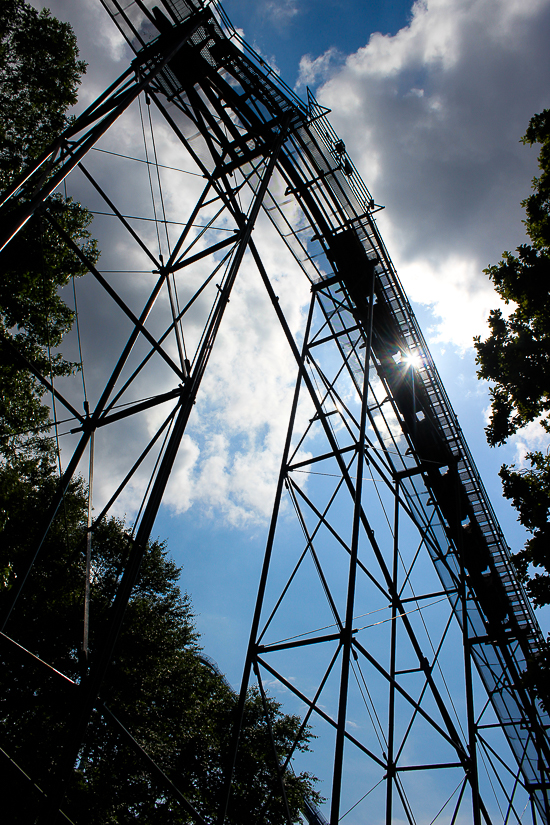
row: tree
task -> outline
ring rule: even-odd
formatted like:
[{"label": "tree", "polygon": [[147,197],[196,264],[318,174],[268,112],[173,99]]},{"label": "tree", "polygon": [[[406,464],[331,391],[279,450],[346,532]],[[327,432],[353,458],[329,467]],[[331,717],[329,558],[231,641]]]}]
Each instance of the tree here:
[{"label": "tree", "polygon": [[39,12],[23,0],[3,0],[0,11],[0,113],[0,183],[2,189],[23,171],[29,159],[36,157],[62,132],[69,122],[67,111],[77,100],[77,89],[87,65],[78,59],[77,41],[70,25],[53,18],[48,10]]},{"label": "tree", "polygon": [[[188,597],[180,593],[178,583],[180,572],[160,542],[150,542],[126,615],[123,629],[63,809],[75,823],[87,825],[139,821],[145,825],[186,823],[192,821],[148,774],[147,769],[108,720],[103,704],[118,718],[208,822],[214,822],[222,786],[237,698],[223,678],[202,661]],[[8,627],[8,636],[77,683],[81,677],[80,645],[82,624],[87,497],[82,481],[74,481]],[[47,788],[51,770],[66,733],[67,715],[75,688],[54,673],[48,674],[4,643],[0,676],[0,747],[25,770],[39,788]],[[32,544],[44,505],[57,481],[50,454],[35,459],[26,458],[0,468],[3,538],[0,553],[0,568],[5,570],[0,609],[10,596],[14,582],[10,567]],[[284,822],[273,753],[261,695],[252,691],[246,705],[241,747],[235,773],[235,792],[228,820],[235,823],[254,821],[261,813],[267,825]],[[104,634],[115,589],[131,539],[122,522],[112,518],[99,524],[93,535],[90,623],[90,654],[92,661]],[[275,699],[266,700],[280,760],[286,758],[297,736],[297,750],[308,750],[309,730],[300,731],[300,718],[282,713]],[[12,822],[27,822],[40,797],[30,798],[30,786],[16,773],[4,774],[3,809],[19,784]],[[311,775],[287,773],[285,784],[293,819],[297,820],[304,797],[319,801]]]},{"label": "tree", "polygon": [[[490,336],[483,342],[478,336],[475,341],[479,377],[494,382],[491,391],[491,416],[486,432],[489,445],[503,444],[510,436],[529,423],[538,419],[545,430],[550,433],[550,110],[545,110],[531,119],[522,143],[541,146],[538,163],[541,174],[533,179],[533,193],[521,203],[526,212],[525,224],[531,243],[518,246],[517,256],[505,251],[500,263],[485,270],[503,300],[515,308],[507,318],[500,310],[492,310],[489,318]],[[536,607],[550,603],[550,455],[539,450],[526,455],[531,468],[518,470],[511,466],[503,466],[500,471],[504,494],[518,511],[520,521],[532,534],[525,547],[514,556],[515,567]],[[543,651],[541,662],[532,666],[529,677],[546,707],[550,711],[550,646]],[[544,571],[531,576],[531,565]]]},{"label": "tree", "polygon": [[[79,258],[70,251],[43,217],[36,215],[0,255],[0,327],[0,452],[6,456],[26,444],[32,446],[49,419],[49,409],[42,403],[45,387],[28,368],[28,362],[50,381],[75,369],[76,365],[66,361],[57,351],[62,338],[72,325],[74,314],[59,296],[59,289],[86,270]],[[24,169],[69,123],[68,108],[77,101],[77,89],[86,64],[79,60],[75,36],[70,26],[55,19],[45,9],[40,13],[22,0],[4,0],[0,6],[0,191],[4,190]],[[98,256],[96,244],[90,237],[91,214],[79,204],[56,195],[46,205],[55,211],[57,220],[93,262]]]},{"label": "tree", "polygon": [[514,310],[506,319],[500,309],[491,311],[489,319],[490,335],[485,342],[476,337],[477,362],[479,366],[478,377],[495,382],[491,391],[492,407],[490,423],[486,431],[490,445],[501,444],[521,427],[541,416],[543,426],[550,431],[548,416],[550,406],[550,109],[531,118],[528,130],[522,140],[526,144],[541,143],[539,158],[540,177],[533,179],[533,194],[521,203],[526,210],[525,226],[533,244],[524,244],[517,248],[517,257],[506,251],[500,263],[485,270],[493,282],[496,290],[506,303],[516,305]]},{"label": "tree", "polygon": [[[82,275],[87,270],[78,257],[69,249],[52,228],[41,216],[35,216],[0,254],[0,379],[0,452],[7,456],[26,444],[31,447],[36,442],[36,435],[46,429],[50,412],[42,400],[46,393],[46,387],[29,368],[30,364],[52,384],[55,377],[70,374],[79,366],[67,361],[58,350],[63,337],[71,328],[75,313],[65,303],[58,291],[73,278]],[[58,221],[93,262],[98,256],[96,242],[90,238],[88,227],[91,221],[90,212],[77,203],[58,197],[52,200],[56,207]]]}]

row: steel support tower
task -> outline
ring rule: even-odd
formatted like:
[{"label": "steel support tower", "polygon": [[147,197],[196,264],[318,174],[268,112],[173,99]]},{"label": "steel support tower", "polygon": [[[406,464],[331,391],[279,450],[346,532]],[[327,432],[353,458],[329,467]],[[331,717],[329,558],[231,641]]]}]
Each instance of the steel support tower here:
[{"label": "steel support tower", "polygon": [[[121,478],[113,480],[111,499],[90,525],[90,534],[142,468],[151,462],[151,475],[135,525],[133,544],[112,607],[109,633],[83,684],[70,686],[78,697],[52,787],[42,789],[45,821],[63,809],[63,786],[75,763],[92,710],[100,703],[102,684],[147,544],[243,260],[254,263],[295,361],[296,381],[242,679],[240,713],[250,684],[278,683],[316,735],[314,772],[322,776],[327,805],[322,815],[304,802],[304,816],[309,822],[422,823],[549,823],[547,719],[521,681],[527,658],[536,658],[543,638],[510,560],[510,554],[440,378],[373,218],[378,208],[313,95],[304,104],[238,35],[218,3],[194,0],[100,0],[136,54],[130,66],[57,140],[2,198],[2,246],[9,242],[37,209],[85,264],[99,292],[120,311],[120,346],[101,392],[85,411],[68,383],[52,386],[48,377],[34,371],[72,421],[73,449],[64,452],[64,470],[42,527],[45,537],[71,480],[95,450],[97,474],[101,439],[156,408],[162,411],[155,432],[139,445]],[[154,240],[110,197],[108,182],[97,179],[88,161],[110,130],[140,99],[178,143],[180,156],[174,165],[194,169],[192,206],[173,220],[158,219],[165,236]],[[148,293],[140,303],[122,282],[90,262],[59,225],[49,199],[70,176],[85,178],[92,194],[149,268]],[[262,220],[291,261],[296,282],[311,290],[308,314],[298,332],[281,300],[254,230]],[[17,601],[43,545],[40,541],[21,575],[2,629],[3,649],[33,656],[17,647]],[[207,821],[144,753],[144,763],[196,823]],[[232,772],[239,745],[239,715],[217,821],[223,825],[233,796]],[[285,822],[285,773],[292,765],[277,758],[273,787]],[[40,661],[33,678],[65,678]],[[146,160],[157,175],[157,156]],[[156,388],[144,398],[144,384]]]}]

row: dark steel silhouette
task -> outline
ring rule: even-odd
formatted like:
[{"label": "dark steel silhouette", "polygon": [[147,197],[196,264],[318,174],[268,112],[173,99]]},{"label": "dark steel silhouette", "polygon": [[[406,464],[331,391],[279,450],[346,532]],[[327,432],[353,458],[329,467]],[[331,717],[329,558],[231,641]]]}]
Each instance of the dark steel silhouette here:
[{"label": "dark steel silhouette", "polygon": [[[516,579],[507,546],[439,376],[376,225],[377,206],[312,94],[305,105],[237,35],[219,4],[187,0],[101,1],[137,55],[128,70],[79,118],[3,197],[3,244],[8,243],[37,209],[88,267],[90,274],[117,306],[129,332],[96,404],[80,415],[74,397],[33,371],[71,416],[78,439],[43,524],[44,537],[95,434],[168,402],[172,409],[117,483],[107,507],[90,523],[90,534],[150,455],[157,457],[135,528],[133,545],[113,604],[108,638],[78,685],[71,683],[73,701],[62,759],[42,795],[44,820],[56,818],[93,709],[97,706],[196,822],[205,820],[101,702],[101,688],[140,564],[244,255],[253,259],[296,362],[297,378],[246,659],[219,823],[226,821],[246,693],[254,680],[265,702],[264,679],[273,680],[301,705],[304,724],[313,724],[328,766],[323,787],[331,825],[353,809],[367,822],[522,822],[526,805],[533,822],[549,822],[547,719],[521,681],[527,658],[536,658],[543,638],[523,589]],[[142,92],[152,102],[205,182],[203,189],[166,254],[158,253],[83,162],[91,149]],[[48,199],[72,170],[81,173],[155,271],[157,280],[144,304],[137,309],[61,228]],[[254,231],[261,208],[295,260],[296,276],[309,279],[311,298],[305,330],[296,338],[277,296]],[[2,627],[3,645],[24,658],[33,656],[16,643],[17,600],[43,547],[39,541],[28,560]],[[181,306],[177,298],[178,277],[207,262],[211,268]],[[291,763],[274,754],[274,791],[280,798],[282,820],[289,817],[283,778]],[[138,382],[155,369],[169,389],[142,399]],[[162,296],[171,312],[163,330],[149,323]],[[201,334],[193,340],[186,326],[191,313],[202,313]],[[306,821],[321,822],[323,815],[304,800]]]}]

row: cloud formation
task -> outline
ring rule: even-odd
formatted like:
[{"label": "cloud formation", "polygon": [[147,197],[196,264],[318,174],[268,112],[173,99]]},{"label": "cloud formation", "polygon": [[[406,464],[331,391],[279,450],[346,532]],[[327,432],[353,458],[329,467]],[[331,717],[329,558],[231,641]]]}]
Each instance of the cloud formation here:
[{"label": "cloud formation", "polygon": [[[498,301],[482,269],[524,240],[520,200],[528,194],[537,151],[518,144],[532,114],[550,104],[550,0],[432,0],[414,5],[410,24],[393,36],[373,35],[365,46],[346,58],[334,49],[301,59],[301,83],[312,85],[324,83],[317,93],[320,102],[332,109],[331,120],[376,199],[387,207],[380,215],[380,228],[410,298],[433,308],[433,327],[424,330],[429,340],[470,348],[473,334],[483,333],[485,317]],[[173,512],[185,512],[192,504],[234,525],[253,524],[268,517],[283,439],[294,371],[291,358],[254,267],[246,264],[241,272],[197,403],[195,420],[187,434],[167,492],[167,502]],[[97,0],[84,0],[70,9],[83,57],[90,62],[81,101],[86,105],[124,69],[129,52]],[[114,429],[103,446],[107,470],[104,483],[97,479],[98,505],[111,494],[114,478],[125,472],[138,447],[167,413],[162,409],[126,426],[123,440]],[[105,155],[85,160],[122,209],[132,215],[137,208],[151,216],[146,167],[114,173]],[[112,308],[89,293],[88,313],[81,316],[93,366],[90,387],[110,367],[117,328]],[[290,266],[267,228],[261,223],[259,245],[282,302],[294,309],[291,324],[297,331],[308,292],[296,294]],[[115,238],[106,217],[95,221],[103,236],[101,265],[106,269],[152,267],[124,238]],[[200,179],[169,174],[163,182],[167,207],[172,218],[182,220],[197,196]],[[143,157],[143,139],[137,111],[132,111],[108,138],[106,146],[129,155]],[[163,124],[156,127],[157,148],[167,166],[182,167],[181,147]],[[301,10],[296,0],[280,4],[268,3],[262,8],[279,25],[288,24]],[[150,287],[150,276],[137,273],[123,288],[136,309]],[[132,514],[146,483],[144,473],[136,477],[118,511]],[[65,0],[49,0],[53,13],[63,18],[68,12]],[[83,189],[73,193],[92,207],[91,193]],[[157,374],[155,392],[171,389]],[[137,386],[145,397],[153,392],[152,385]],[[190,319],[190,337],[201,328]],[[150,225],[151,246],[156,245]]]},{"label": "cloud formation", "polygon": [[[172,514],[182,514],[192,507],[231,526],[256,525],[270,517],[297,368],[259,274],[250,256],[244,257],[164,499]],[[147,220],[129,220],[153,254],[168,253],[164,227],[151,220],[165,211],[169,221],[182,222],[188,218],[204,186],[204,181],[160,115],[151,107],[155,151],[163,167],[149,177],[146,163],[128,159],[154,156],[147,105],[133,104],[83,162],[124,215],[137,215]],[[89,277],[76,283],[80,313],[79,324],[88,397],[93,408],[132,327],[111,298]],[[96,438],[95,509],[100,511],[174,405],[167,403],[100,430]],[[98,214],[92,227],[101,249],[99,268],[138,316],[159,276],[152,271],[155,265],[116,218]],[[295,336],[304,324],[303,308],[310,300],[309,282],[301,273],[297,276],[295,262],[265,215],[259,217],[254,235],[266,269]],[[143,370],[121,402],[134,401],[172,390],[179,381],[157,359]],[[187,314],[183,325],[188,357],[193,360],[223,269]],[[152,453],[132,478],[112,511],[132,520],[145,493],[155,458]],[[179,271],[176,277],[179,305],[183,306],[212,271],[212,260],[206,259]],[[111,211],[78,170],[67,179],[67,192],[98,213]],[[167,294],[162,292],[147,320],[147,330],[159,337],[172,322]],[[235,224],[223,214],[215,219],[216,230],[198,241],[193,253],[227,236]],[[137,343],[119,384],[123,383],[148,350],[148,345]],[[82,408],[81,381],[65,389],[74,406]],[[218,211],[220,205],[215,202],[200,212],[197,222],[201,226]],[[74,334],[64,344],[67,356],[79,360]],[[171,358],[178,360],[176,342],[171,335],[164,345]],[[181,227],[171,223],[169,231],[172,248]],[[250,195],[241,191],[243,210]],[[197,237],[201,228],[196,225],[189,237]],[[192,143],[200,151],[200,138]]]},{"label": "cloud formation", "polygon": [[278,28],[282,29],[288,26],[292,19],[296,17],[300,12],[298,0],[265,0],[260,12],[264,15]]},{"label": "cloud formation", "polygon": [[[200,453],[193,457],[193,465],[184,457],[182,465],[186,474],[183,485],[175,478],[171,481],[165,500],[174,512],[182,513],[193,503],[200,505],[210,513],[220,513],[231,525],[240,526],[263,521],[270,516],[294,387],[296,364],[283,334],[255,265],[247,259],[241,269],[202,386],[190,434]],[[305,278],[298,282],[289,254],[280,245],[266,221],[259,221],[257,236],[265,266],[271,277],[293,333],[297,333],[304,321],[303,311],[309,300],[309,285]]]},{"label": "cloud formation", "polygon": [[303,91],[304,87],[313,87],[325,81],[334,72],[334,68],[337,61],[341,62],[345,61],[345,57],[336,47],[332,47],[314,59],[311,54],[306,54],[301,58],[299,66],[299,75],[294,89],[299,92]]},{"label": "cloud formation", "polygon": [[[388,207],[380,216],[380,226],[410,299],[431,305],[437,320],[432,338],[465,347],[471,346],[473,334],[483,333],[488,310],[499,304],[482,270],[498,260],[503,249],[512,249],[525,240],[520,201],[529,194],[531,179],[536,169],[536,149],[519,145],[531,115],[550,105],[550,1],[542,0],[522,4],[516,0],[431,0],[414,4],[411,22],[394,36],[373,34],[367,44],[346,59],[344,66],[333,68],[331,78],[316,92],[320,102],[332,109],[330,118],[378,203]],[[331,52],[302,60],[302,80],[309,83],[318,70],[321,77],[333,58]]]}]

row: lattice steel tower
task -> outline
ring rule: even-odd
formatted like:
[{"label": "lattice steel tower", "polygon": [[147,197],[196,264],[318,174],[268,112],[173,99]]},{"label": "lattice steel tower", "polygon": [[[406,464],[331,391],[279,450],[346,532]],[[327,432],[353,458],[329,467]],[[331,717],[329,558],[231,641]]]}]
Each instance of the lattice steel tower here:
[{"label": "lattice steel tower", "polygon": [[[104,433],[163,405],[163,421],[112,485],[112,497],[95,522],[102,519],[138,471],[154,458],[130,553],[113,606],[109,636],[81,687],[64,754],[66,769],[45,792],[44,811],[62,808],[63,782],[75,760],[117,638],[125,608],[244,256],[255,265],[295,360],[297,377],[242,681],[240,709],[249,684],[276,680],[300,706],[304,722],[314,725],[327,805],[323,816],[305,804],[307,821],[384,823],[549,822],[547,720],[520,681],[527,657],[536,657],[543,639],[522,587],[515,578],[508,549],[432,359],[373,219],[377,207],[321,108],[311,95],[305,105],[240,38],[217,3],[194,0],[101,0],[136,55],[128,69],[57,141],[3,198],[5,245],[37,208],[54,228],[59,225],[47,199],[70,175],[81,175],[155,275],[144,302],[88,260],[59,226],[62,237],[89,268],[89,276],[120,311],[121,344],[101,393],[85,414],[68,384],[54,388],[57,403],[74,418],[75,445],[44,523],[45,535],[72,478],[96,446],[96,473]],[[87,166],[88,153],[141,95],[180,144],[179,166],[192,164],[201,185],[188,212],[159,221],[166,233],[162,256]],[[253,230],[264,217],[293,261],[295,283],[309,282],[311,298],[305,326],[295,335]],[[26,582],[21,575],[12,615],[4,624],[3,646],[12,646],[10,629],[16,626],[17,598]],[[274,786],[285,818],[284,774],[291,767],[280,760]],[[228,764],[225,797],[220,801],[218,822],[222,825],[232,793],[232,766]],[[143,401],[143,384],[161,375],[163,390]],[[192,822],[206,820],[171,786]],[[239,718],[234,729],[234,755],[239,747]],[[162,783],[163,773],[149,761],[149,768]],[[35,374],[51,390],[48,377]]]}]

